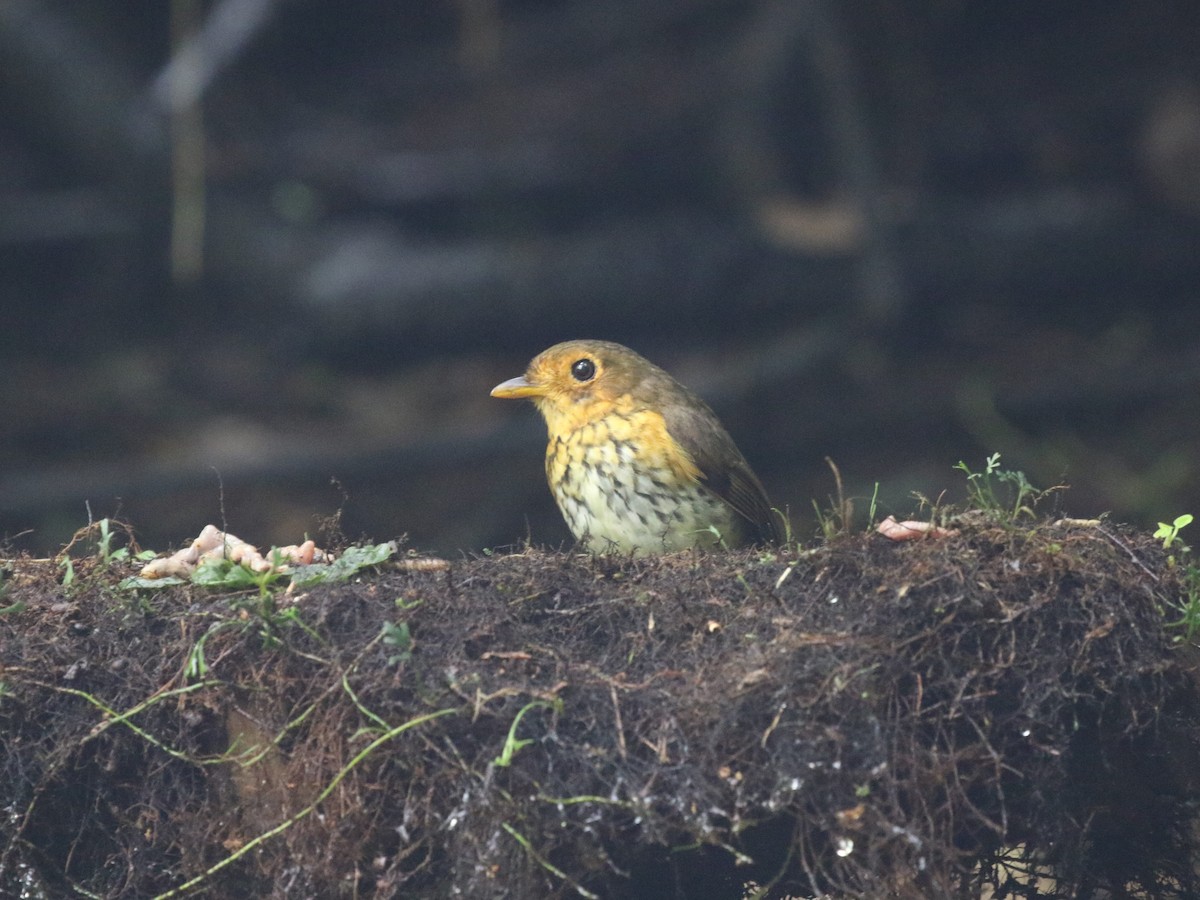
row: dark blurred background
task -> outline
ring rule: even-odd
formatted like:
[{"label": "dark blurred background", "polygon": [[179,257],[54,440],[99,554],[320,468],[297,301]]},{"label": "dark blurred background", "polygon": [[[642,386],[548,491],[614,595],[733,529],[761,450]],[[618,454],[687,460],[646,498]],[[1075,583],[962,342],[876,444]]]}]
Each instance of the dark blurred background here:
[{"label": "dark blurred background", "polygon": [[409,535],[415,546],[445,552],[568,539],[541,474],[545,429],[530,405],[491,400],[487,392],[547,345],[571,337],[602,337],[631,345],[707,396],[803,538],[835,488],[824,457],[838,463],[849,493],[866,499],[878,481],[881,511],[911,512],[911,491],[962,499],[961,458],[978,469],[992,451],[1041,486],[1070,482],[1064,511],[1146,524],[1200,507],[1200,5],[1191,0],[969,3],[964,0],[432,0],[398,3],[285,0],[124,0],[120,3],[0,2],[0,358],[0,531],[11,549],[53,552],[90,516],[120,515],[151,548],[185,543],[211,520],[258,544],[295,542],[337,511],[349,537]]}]

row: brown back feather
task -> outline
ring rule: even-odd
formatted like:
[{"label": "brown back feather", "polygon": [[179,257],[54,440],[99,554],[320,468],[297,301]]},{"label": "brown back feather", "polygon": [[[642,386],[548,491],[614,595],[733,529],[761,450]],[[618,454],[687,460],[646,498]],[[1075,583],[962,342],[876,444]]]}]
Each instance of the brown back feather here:
[{"label": "brown back feather", "polygon": [[663,414],[669,434],[691,457],[702,474],[705,486],[726,502],[749,523],[752,538],[757,542],[779,542],[781,538],[777,515],[772,509],[759,480],[711,409],[689,390],[659,370],[662,375],[669,379],[674,390],[687,396],[691,402],[665,404]]}]

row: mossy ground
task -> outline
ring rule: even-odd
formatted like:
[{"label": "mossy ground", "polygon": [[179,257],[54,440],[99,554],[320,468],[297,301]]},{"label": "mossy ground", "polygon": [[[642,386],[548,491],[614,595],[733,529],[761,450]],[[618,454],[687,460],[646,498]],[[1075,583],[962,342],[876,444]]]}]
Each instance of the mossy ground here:
[{"label": "mossy ground", "polygon": [[[136,594],[115,589],[128,567],[80,560],[70,589],[53,562],[10,560],[0,626],[0,894],[154,897],[186,885],[203,896],[742,897],[753,883],[773,897],[823,892],[879,897],[1096,896],[1100,889],[1164,897],[1196,895],[1194,799],[1200,737],[1194,655],[1164,626],[1184,587],[1157,540],[1106,523],[1000,526],[980,518],[949,539],[896,544],[874,535],[843,536],[813,549],[629,559],[534,551],[457,560],[444,570],[387,567],[354,581],[263,601],[186,586]],[[1025,868],[1049,878],[1013,880]]]}]

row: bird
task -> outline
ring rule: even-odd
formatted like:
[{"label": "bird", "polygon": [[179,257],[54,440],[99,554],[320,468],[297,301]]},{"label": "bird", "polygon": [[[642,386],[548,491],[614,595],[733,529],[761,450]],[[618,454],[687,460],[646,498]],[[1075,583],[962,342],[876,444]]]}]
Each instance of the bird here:
[{"label": "bird", "polygon": [[548,438],[545,462],[547,481],[569,529],[584,550],[641,556],[695,548],[732,548],[780,540],[779,522],[756,475],[707,403],[665,371],[624,345],[600,340],[575,340],[556,344],[533,358],[523,375],[503,382],[490,391],[494,398],[532,400],[546,422]]}]

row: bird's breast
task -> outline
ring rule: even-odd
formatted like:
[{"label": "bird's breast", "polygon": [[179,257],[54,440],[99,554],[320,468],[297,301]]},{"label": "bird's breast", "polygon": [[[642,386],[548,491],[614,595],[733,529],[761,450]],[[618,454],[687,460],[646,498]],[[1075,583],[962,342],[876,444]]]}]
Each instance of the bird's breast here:
[{"label": "bird's breast", "polygon": [[644,410],[605,415],[564,433],[551,431],[546,460],[547,479],[571,532],[585,545],[597,550],[616,549],[625,552],[660,552],[727,541],[732,545],[741,541],[741,523],[728,505],[701,484],[695,465],[670,437],[660,414]]}]

